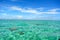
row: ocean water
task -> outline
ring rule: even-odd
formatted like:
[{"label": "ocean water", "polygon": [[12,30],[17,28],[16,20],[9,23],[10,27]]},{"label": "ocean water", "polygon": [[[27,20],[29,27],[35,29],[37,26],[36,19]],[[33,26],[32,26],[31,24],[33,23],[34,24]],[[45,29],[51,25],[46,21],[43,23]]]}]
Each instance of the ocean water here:
[{"label": "ocean water", "polygon": [[56,20],[0,20],[0,40],[60,40],[60,21]]}]

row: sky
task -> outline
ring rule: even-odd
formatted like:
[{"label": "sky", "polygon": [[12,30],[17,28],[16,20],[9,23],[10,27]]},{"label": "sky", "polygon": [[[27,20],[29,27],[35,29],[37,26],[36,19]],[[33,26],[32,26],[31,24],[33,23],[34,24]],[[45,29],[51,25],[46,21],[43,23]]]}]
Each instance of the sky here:
[{"label": "sky", "polygon": [[0,0],[0,19],[21,19],[34,20],[60,20],[60,0]]}]

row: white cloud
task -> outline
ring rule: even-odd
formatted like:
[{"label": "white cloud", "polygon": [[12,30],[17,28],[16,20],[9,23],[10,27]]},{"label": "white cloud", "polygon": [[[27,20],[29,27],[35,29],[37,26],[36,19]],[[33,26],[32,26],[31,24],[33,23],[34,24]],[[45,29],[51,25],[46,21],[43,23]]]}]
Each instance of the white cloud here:
[{"label": "white cloud", "polygon": [[6,13],[2,13],[3,16],[8,16],[8,14]]},{"label": "white cloud", "polygon": [[55,8],[55,9],[48,10],[45,12],[44,13],[43,8],[40,8],[41,11],[38,11],[38,9],[29,8],[25,9],[27,8],[22,8],[14,6],[10,7],[11,10],[16,10],[21,12],[28,13],[39,14],[56,14],[60,13],[60,12],[57,12],[57,10],[60,10],[60,9]]},{"label": "white cloud", "polygon": [[9,7],[13,10],[20,10],[20,11],[24,9],[20,8],[19,8],[15,6],[11,7]]},{"label": "white cloud", "polygon": [[22,19],[23,17],[24,16],[18,15],[14,16],[18,19]]},{"label": "white cloud", "polygon": [[24,17],[20,15],[15,15],[4,13],[2,13],[0,17],[2,19],[22,19]]},{"label": "white cloud", "polygon": [[39,12],[42,14],[58,14],[60,12],[53,12],[47,11],[49,12]]},{"label": "white cloud", "polygon": [[29,9],[21,8],[17,7],[13,6],[14,7],[9,7],[13,10],[17,10],[22,12],[33,13],[37,13],[37,10],[31,9],[27,8]]},{"label": "white cloud", "polygon": [[56,12],[58,10],[60,10],[60,8],[56,8],[54,9],[49,10],[47,11]]},{"label": "white cloud", "polygon": [[60,10],[60,9],[56,8],[54,9],[48,10],[48,14],[56,14],[60,13],[60,12],[56,12],[59,10]]}]

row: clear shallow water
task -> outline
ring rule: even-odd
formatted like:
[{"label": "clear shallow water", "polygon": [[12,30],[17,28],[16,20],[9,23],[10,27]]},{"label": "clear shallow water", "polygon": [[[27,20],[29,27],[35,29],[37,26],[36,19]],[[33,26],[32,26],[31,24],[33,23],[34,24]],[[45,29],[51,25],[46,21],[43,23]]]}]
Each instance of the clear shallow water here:
[{"label": "clear shallow water", "polygon": [[60,21],[56,21],[46,20],[0,20],[0,40],[56,40],[60,39]]}]

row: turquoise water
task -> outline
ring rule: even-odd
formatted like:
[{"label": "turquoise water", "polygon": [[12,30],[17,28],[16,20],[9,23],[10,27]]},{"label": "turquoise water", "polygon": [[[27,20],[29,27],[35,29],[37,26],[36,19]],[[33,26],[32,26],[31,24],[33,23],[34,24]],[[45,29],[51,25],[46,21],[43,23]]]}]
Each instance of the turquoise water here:
[{"label": "turquoise water", "polygon": [[57,21],[53,20],[55,21],[51,20],[0,20],[0,40],[56,40],[60,39],[60,21]]}]

